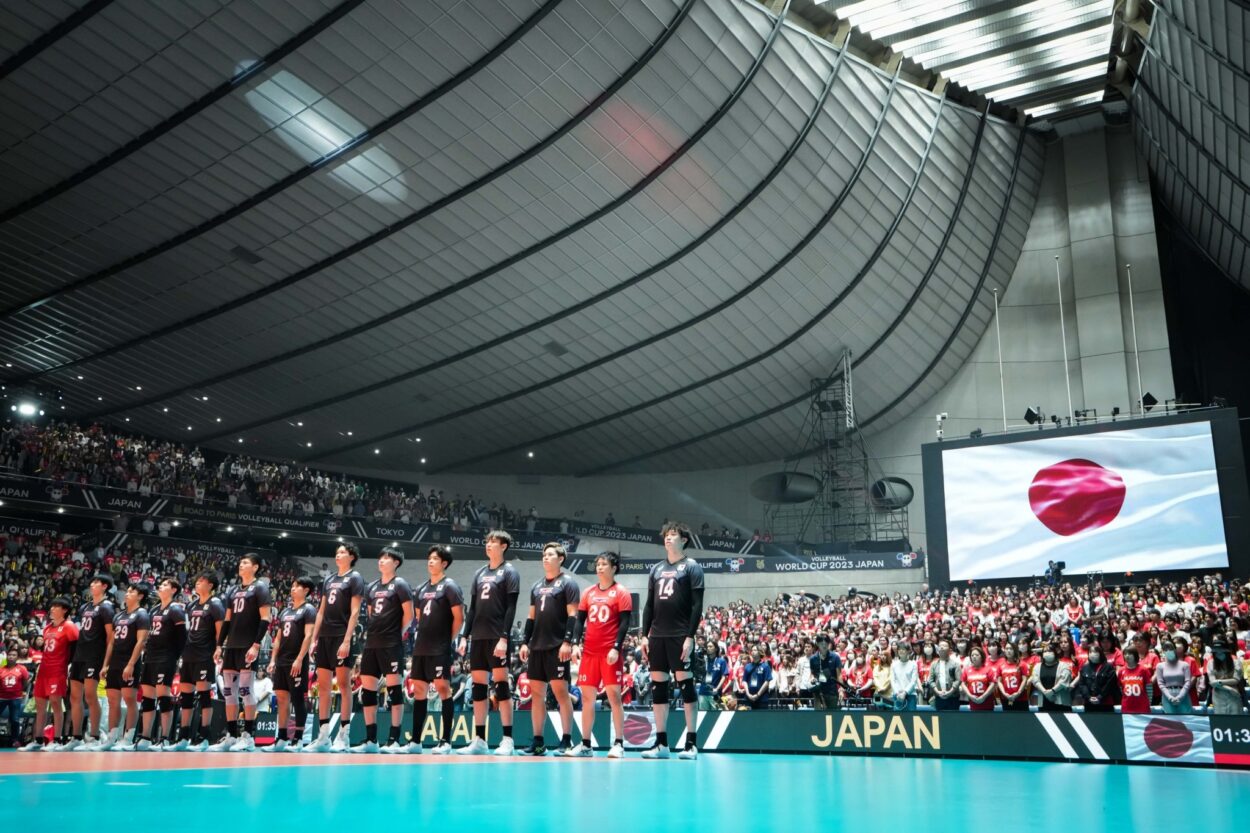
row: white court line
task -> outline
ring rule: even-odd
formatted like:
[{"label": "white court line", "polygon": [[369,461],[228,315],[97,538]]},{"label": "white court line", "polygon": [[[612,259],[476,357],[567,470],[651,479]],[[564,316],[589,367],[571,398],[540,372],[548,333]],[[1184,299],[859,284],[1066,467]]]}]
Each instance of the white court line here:
[{"label": "white court line", "polygon": [[217,784],[187,784],[183,786],[186,788],[211,789],[229,789],[231,785]]},{"label": "white court line", "polygon": [[111,786],[124,786],[128,787],[133,786],[149,786],[150,784],[146,782],[126,782],[116,781],[114,782],[106,782],[106,785]]},{"label": "white court line", "polygon": [[67,780],[60,780],[43,779],[39,780],[35,780],[34,783],[41,784],[69,784],[74,782]]}]

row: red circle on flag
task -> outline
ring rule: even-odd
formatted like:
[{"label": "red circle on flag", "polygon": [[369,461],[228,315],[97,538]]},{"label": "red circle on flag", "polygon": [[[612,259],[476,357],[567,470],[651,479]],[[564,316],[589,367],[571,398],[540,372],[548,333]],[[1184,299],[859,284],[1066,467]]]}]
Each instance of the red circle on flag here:
[{"label": "red circle on flag", "polygon": [[1157,718],[1151,720],[1144,730],[1143,737],[1147,747],[1158,756],[1169,759],[1182,758],[1192,747],[1194,739],[1192,732],[1183,722]]},{"label": "red circle on flag", "polygon": [[1126,489],[1122,478],[1116,473],[1092,461],[1078,458],[1055,463],[1040,470],[1035,474],[1028,494],[1032,511],[1041,523],[1057,535],[1068,536],[1107,525],[1117,517],[1123,505]]}]

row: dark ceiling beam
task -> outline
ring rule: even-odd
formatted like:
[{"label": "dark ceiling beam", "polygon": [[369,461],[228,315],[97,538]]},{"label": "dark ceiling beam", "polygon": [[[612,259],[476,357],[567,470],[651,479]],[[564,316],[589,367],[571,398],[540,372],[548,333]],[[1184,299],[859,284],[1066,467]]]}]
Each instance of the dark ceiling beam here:
[{"label": "dark ceiling beam", "polygon": [[4,79],[109,6],[114,0],[91,0],[72,13],[0,63],[0,80]]}]

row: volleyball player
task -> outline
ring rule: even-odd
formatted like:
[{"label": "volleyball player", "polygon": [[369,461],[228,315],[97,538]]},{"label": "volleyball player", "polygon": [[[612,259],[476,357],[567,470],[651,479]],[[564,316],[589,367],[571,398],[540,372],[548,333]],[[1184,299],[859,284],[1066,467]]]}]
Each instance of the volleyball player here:
[{"label": "volleyball player", "polygon": [[363,742],[351,748],[354,753],[378,752],[377,735],[378,690],[381,678],[385,677],[391,719],[387,747],[391,753],[398,751],[404,704],[403,688],[400,680],[403,658],[403,637],[414,617],[412,590],[408,582],[395,574],[403,562],[403,553],[395,547],[385,547],[380,552],[377,563],[380,577],[369,585],[365,593],[368,621],[364,648],[360,660],[361,701],[364,718],[365,737]]},{"label": "volleyball player", "polygon": [[602,684],[610,706],[615,738],[607,757],[621,759],[624,755],[624,716],[621,692],[624,666],[623,647],[629,629],[632,600],[629,592],[614,579],[621,563],[617,553],[609,551],[596,558],[597,583],[582,594],[578,616],[583,636],[583,649],[577,681],[582,693],[582,743],[567,754],[573,757],[592,757],[591,741],[595,717],[595,703],[598,687]]},{"label": "volleyball player", "polygon": [[157,591],[160,605],[151,613],[151,629],[145,646],[143,671],[140,682],[141,697],[139,730],[133,749],[144,751],[151,749],[156,738],[157,719],[163,737],[169,738],[173,720],[173,702],[170,689],[187,636],[185,608],[173,602],[175,595],[181,591],[181,585],[173,576],[160,580]]},{"label": "volleyball player", "polygon": [[695,634],[702,616],[704,588],[703,571],[697,562],[685,556],[684,551],[690,540],[690,532],[684,525],[673,522],[665,525],[661,531],[667,558],[651,569],[648,579],[647,599],[643,610],[641,648],[650,662],[653,685],[653,707],[657,736],[655,745],[642,753],[642,757],[650,759],[670,757],[666,730],[669,704],[669,678],[671,673],[680,687],[686,719],[686,740],[678,758],[691,759],[698,757],[695,743],[697,696],[690,666]]},{"label": "volleyball player", "polygon": [[508,676],[511,626],[514,620],[520,585],[519,573],[513,565],[505,561],[506,552],[511,544],[511,536],[504,530],[493,530],[486,535],[485,548],[488,562],[475,573],[471,586],[470,607],[466,617],[465,630],[468,635],[475,738],[456,754],[485,754],[488,750],[486,736],[489,690],[487,684],[488,677],[493,680],[495,697],[498,703],[503,737],[494,754],[507,756],[514,754],[515,746],[512,736],[513,712]]},{"label": "volleyball player", "polygon": [[573,708],[569,694],[570,666],[580,591],[575,579],[562,568],[567,552],[561,544],[554,542],[544,545],[542,559],[544,575],[531,587],[529,611],[519,654],[521,661],[527,663],[527,673],[531,687],[533,740],[522,754],[545,756],[544,727],[547,713],[546,690],[549,684],[557,703],[561,718],[562,734],[557,754],[564,754],[572,748],[571,739]]},{"label": "volleyball player", "polygon": [[[260,558],[253,552],[241,557],[238,564],[239,584],[226,595],[226,614],[220,633],[219,645],[214,659],[220,662],[223,681],[222,692],[225,708],[228,736],[207,749],[211,752],[254,750],[257,705],[253,685],[258,656],[271,619],[271,601],[268,581],[258,577]],[[244,726],[241,731],[238,721],[240,700],[243,705]]]},{"label": "volleyball player", "polygon": [[[317,613],[316,608],[306,600],[317,585],[311,577],[301,577],[294,580],[290,588],[291,604],[278,615],[278,624],[271,650],[271,660],[268,667],[277,701],[277,736],[274,744],[264,748],[263,752],[297,751],[307,717],[307,699],[309,675],[309,661]],[[294,736],[288,739],[288,706],[293,708],[295,723]]]},{"label": "volleyball player", "polygon": [[[150,614],[141,606],[147,602],[150,590],[146,583],[132,582],[125,592],[125,610],[115,615],[113,622],[114,644],[105,675],[106,694],[108,705],[109,734],[98,743],[80,748],[95,751],[105,751],[113,748],[134,729],[138,716],[137,688],[142,668],[141,658],[151,625]],[[126,707],[126,718],[123,731],[120,727],[123,701]]]},{"label": "volleyball player", "polygon": [[[310,752],[342,752],[347,750],[352,710],[350,672],[354,664],[354,657],[351,652],[353,635],[357,627],[365,585],[361,576],[354,568],[359,556],[357,545],[349,542],[338,545],[335,555],[337,574],[323,581],[319,608],[313,634],[318,693],[318,738],[304,749]],[[341,726],[339,734],[332,745],[329,735],[330,712],[332,703],[332,683],[336,678],[341,697]]]},{"label": "volleyball player", "polygon": [[200,734],[208,734],[212,719],[212,698],[211,685],[216,680],[215,649],[220,639],[225,615],[225,607],[221,599],[215,595],[218,585],[217,575],[205,572],[195,578],[195,598],[185,608],[187,639],[183,650],[179,679],[180,730],[179,739],[170,749],[180,751],[195,747],[198,752],[208,748],[208,740]]},{"label": "volleyball player", "polygon": [[445,755],[451,753],[451,735],[454,722],[454,703],[450,683],[453,660],[453,635],[459,632],[464,620],[463,594],[458,584],[446,575],[446,569],[453,561],[451,547],[437,544],[429,549],[427,560],[428,579],[417,590],[415,596],[415,613],[418,624],[409,676],[413,681],[413,708],[411,742],[405,749],[389,749],[419,754],[422,750],[421,737],[428,711],[428,687],[432,682],[441,701],[441,725],[440,740],[430,754]]},{"label": "volleyball player", "polygon": [[[69,672],[69,681],[72,737],[65,747],[66,751],[76,749],[100,738],[101,710],[97,693],[99,681],[108,665],[113,646],[113,619],[117,611],[106,595],[113,588],[113,579],[105,573],[93,577],[89,587],[91,601],[82,605],[78,610],[79,634]],[[83,724],[83,695],[87,698],[89,728]]]},{"label": "volleyball player", "polygon": [[[70,657],[79,634],[78,626],[68,620],[71,605],[68,599],[59,596],[52,600],[49,606],[49,621],[42,633],[44,641],[43,653],[34,682],[35,715],[32,741],[24,749],[28,751],[41,751],[45,745],[44,728],[50,710],[53,726],[53,738],[59,740],[62,736],[64,717],[63,707],[68,688],[68,674]],[[54,743],[51,749],[61,749],[59,743]]]}]

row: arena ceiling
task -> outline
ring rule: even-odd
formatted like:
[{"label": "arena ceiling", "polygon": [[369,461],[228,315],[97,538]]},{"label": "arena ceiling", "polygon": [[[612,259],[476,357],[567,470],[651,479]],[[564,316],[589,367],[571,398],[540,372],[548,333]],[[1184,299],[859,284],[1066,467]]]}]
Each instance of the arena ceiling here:
[{"label": "arena ceiling", "polygon": [[813,379],[835,372],[843,350],[853,351],[858,418],[869,431],[892,424],[941,388],[968,357],[992,316],[991,287],[1007,285],[1025,238],[1042,170],[1041,142],[1019,126],[934,93],[783,18],[787,9],[738,0],[216,0],[163,5],[129,0],[51,1],[0,10],[0,354],[7,393],[61,390],[52,413],[108,421],[133,431],[263,456],[378,469],[583,474],[704,468],[779,459],[795,450]]}]

